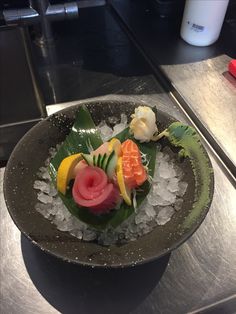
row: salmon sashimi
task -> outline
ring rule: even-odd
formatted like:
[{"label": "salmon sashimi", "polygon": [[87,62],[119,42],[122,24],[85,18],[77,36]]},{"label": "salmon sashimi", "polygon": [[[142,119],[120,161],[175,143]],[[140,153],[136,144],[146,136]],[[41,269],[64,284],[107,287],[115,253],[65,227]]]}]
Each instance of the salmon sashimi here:
[{"label": "salmon sashimi", "polygon": [[129,139],[124,142],[123,142],[121,146],[122,156],[122,165],[125,182],[129,188],[134,188],[143,184],[147,179],[147,173],[142,163],[141,155],[138,146],[131,140]]}]

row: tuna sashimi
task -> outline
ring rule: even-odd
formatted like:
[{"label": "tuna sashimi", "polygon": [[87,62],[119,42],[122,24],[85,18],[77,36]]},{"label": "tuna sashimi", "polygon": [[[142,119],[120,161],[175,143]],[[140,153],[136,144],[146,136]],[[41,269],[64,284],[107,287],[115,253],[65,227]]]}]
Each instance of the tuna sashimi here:
[{"label": "tuna sashimi", "polygon": [[98,214],[105,213],[113,209],[118,202],[120,198],[119,191],[117,187],[112,183],[108,182],[108,178],[105,172],[100,168],[91,166],[87,166],[86,168],[80,170],[77,174],[73,187],[72,191],[73,197],[76,203],[81,206],[87,208],[94,213]]}]

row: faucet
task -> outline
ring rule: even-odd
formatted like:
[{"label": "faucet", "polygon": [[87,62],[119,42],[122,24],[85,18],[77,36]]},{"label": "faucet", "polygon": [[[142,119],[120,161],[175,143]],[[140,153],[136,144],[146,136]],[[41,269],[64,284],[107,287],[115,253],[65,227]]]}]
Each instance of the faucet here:
[{"label": "faucet", "polygon": [[36,40],[41,46],[48,45],[53,43],[53,36],[51,26],[51,21],[66,19],[72,19],[78,17],[79,6],[81,8],[105,5],[107,0],[82,0],[77,3],[76,1],[73,1],[60,4],[50,4],[49,0],[29,0],[29,7],[16,9],[7,9],[3,10],[4,19],[7,25],[12,26],[22,26],[34,24],[41,24],[41,32],[40,37]]}]

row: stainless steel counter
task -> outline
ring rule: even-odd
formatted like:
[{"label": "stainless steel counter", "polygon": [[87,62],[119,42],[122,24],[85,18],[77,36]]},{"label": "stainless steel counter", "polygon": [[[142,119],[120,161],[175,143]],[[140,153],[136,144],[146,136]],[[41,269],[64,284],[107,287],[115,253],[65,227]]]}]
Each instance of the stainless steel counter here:
[{"label": "stainless steel counter", "polygon": [[[92,269],[82,271],[78,268],[79,277],[74,278],[72,265],[67,265],[66,276],[69,283],[64,281],[63,273],[66,269],[56,260],[51,260],[46,254],[35,249],[33,245],[22,237],[10,218],[5,205],[2,192],[2,181],[4,169],[1,169],[1,189],[0,193],[1,207],[0,227],[1,251],[1,267],[0,271],[1,287],[1,313],[23,314],[86,313],[111,313],[109,305],[113,307],[113,313],[126,313],[130,312],[134,314],[149,313],[164,313],[168,314],[177,313],[189,313],[224,298],[231,297],[233,304],[230,311],[224,313],[234,313],[232,309],[236,306],[236,213],[235,209],[236,199],[236,191],[223,173],[214,159],[210,154],[214,169],[215,177],[215,192],[213,202],[205,221],[191,238],[171,255],[166,269],[159,283],[157,277],[161,265],[157,263],[153,265],[147,265],[146,270],[141,268],[137,269],[135,277],[137,281],[133,291],[127,291],[120,300],[117,294],[111,293],[111,287],[121,283],[110,278],[106,272],[101,276]],[[122,96],[127,98],[157,105],[160,109],[173,115],[178,119],[185,121],[184,116],[174,107],[167,95],[165,93],[160,94],[133,96]],[[147,281],[138,279],[145,275],[148,269],[152,271],[151,276]],[[48,112],[56,111],[69,103],[53,107],[48,107]],[[121,96],[108,96],[99,98],[117,97],[122,98]],[[82,278],[85,271],[86,277],[85,281]],[[119,289],[126,291],[126,287],[124,286]],[[126,276],[124,271],[119,277]],[[76,290],[72,293],[71,286]],[[89,285],[84,284],[89,280]]]},{"label": "stainless steel counter", "polygon": [[228,63],[230,62],[231,58],[225,55],[220,55],[220,56],[202,61],[198,62],[182,64],[166,65],[160,65],[164,72],[170,80],[175,88],[184,99],[216,141],[232,161],[236,168],[236,125],[235,121],[236,115],[236,79],[228,73]]}]

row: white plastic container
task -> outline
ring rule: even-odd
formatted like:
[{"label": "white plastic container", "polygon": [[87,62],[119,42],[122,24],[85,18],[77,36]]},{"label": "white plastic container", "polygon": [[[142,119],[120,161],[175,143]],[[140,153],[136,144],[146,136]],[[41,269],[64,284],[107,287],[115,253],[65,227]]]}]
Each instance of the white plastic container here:
[{"label": "white plastic container", "polygon": [[222,26],[227,8],[229,0],[186,0],[183,18],[181,28],[181,37],[188,43],[192,45],[199,46],[207,46],[213,44],[219,37]]}]

